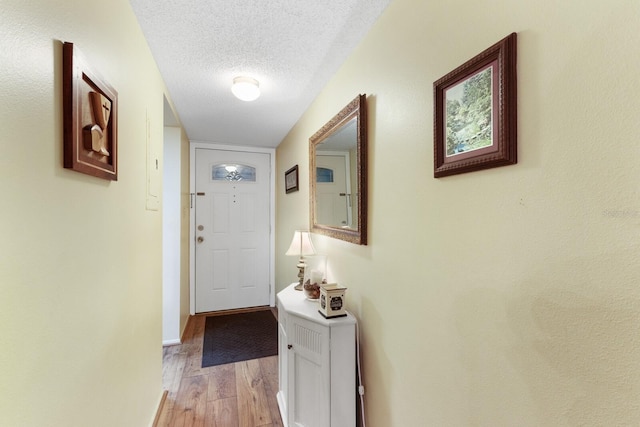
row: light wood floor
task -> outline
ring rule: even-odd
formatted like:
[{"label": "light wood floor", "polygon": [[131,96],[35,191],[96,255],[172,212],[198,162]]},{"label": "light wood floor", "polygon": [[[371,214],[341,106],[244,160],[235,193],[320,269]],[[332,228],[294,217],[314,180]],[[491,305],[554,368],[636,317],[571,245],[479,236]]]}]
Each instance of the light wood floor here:
[{"label": "light wood floor", "polygon": [[[181,345],[170,346],[163,348],[163,388],[168,391],[157,417],[155,425],[163,427],[283,427],[278,408],[276,398],[278,387],[278,362],[276,356],[205,368],[201,368],[203,337],[206,315],[196,315],[189,318]],[[217,314],[230,314],[226,312]]]}]

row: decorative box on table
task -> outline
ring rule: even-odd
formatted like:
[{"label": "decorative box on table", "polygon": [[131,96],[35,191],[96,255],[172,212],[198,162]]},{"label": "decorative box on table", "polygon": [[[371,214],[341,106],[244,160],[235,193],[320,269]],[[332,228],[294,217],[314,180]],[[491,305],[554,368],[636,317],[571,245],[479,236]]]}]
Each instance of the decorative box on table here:
[{"label": "decorative box on table", "polygon": [[346,316],[345,301],[345,293],[347,288],[336,284],[331,284],[327,285],[320,286],[320,302],[319,300],[320,307],[319,312],[326,318],[330,318]]}]

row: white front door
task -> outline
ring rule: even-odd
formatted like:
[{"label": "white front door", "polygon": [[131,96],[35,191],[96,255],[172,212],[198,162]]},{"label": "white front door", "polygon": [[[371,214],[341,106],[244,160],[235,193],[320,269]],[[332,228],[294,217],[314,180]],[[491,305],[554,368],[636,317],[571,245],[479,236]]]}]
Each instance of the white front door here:
[{"label": "white front door", "polygon": [[195,309],[196,313],[248,307],[269,305],[270,291],[270,154],[197,148],[195,152]]}]

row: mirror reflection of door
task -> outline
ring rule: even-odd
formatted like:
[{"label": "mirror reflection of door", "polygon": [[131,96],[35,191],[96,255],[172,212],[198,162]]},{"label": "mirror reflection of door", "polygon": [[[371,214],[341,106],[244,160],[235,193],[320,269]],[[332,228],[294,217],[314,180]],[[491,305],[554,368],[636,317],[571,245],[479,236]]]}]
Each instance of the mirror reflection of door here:
[{"label": "mirror reflection of door", "polygon": [[[310,189],[310,208],[309,217],[312,231],[349,242],[361,245],[367,245],[367,140],[366,95],[361,94],[354,99],[309,139]],[[343,156],[344,162],[335,159],[335,164],[327,164],[329,156]],[[342,184],[341,175],[344,171],[344,187]],[[320,169],[321,177],[317,176]]]},{"label": "mirror reflection of door", "polygon": [[353,228],[353,217],[352,213],[353,197],[351,190],[350,156],[348,152],[318,151],[316,158],[316,217],[319,223],[338,227]]}]

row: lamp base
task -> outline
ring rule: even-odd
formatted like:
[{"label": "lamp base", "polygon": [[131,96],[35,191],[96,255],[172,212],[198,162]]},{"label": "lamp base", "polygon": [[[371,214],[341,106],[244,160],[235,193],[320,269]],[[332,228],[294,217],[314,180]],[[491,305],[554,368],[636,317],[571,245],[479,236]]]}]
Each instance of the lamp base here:
[{"label": "lamp base", "polygon": [[297,263],[297,267],[299,270],[298,277],[299,281],[298,285],[297,285],[293,288],[298,291],[302,291],[303,287],[304,273],[306,265],[303,258],[301,257],[298,264]]}]

